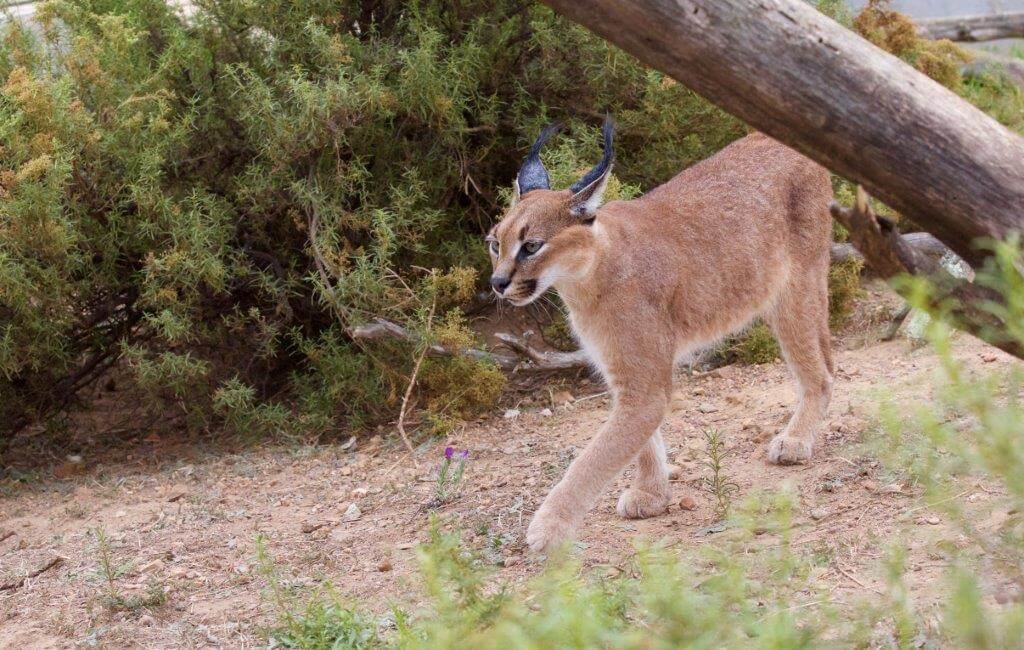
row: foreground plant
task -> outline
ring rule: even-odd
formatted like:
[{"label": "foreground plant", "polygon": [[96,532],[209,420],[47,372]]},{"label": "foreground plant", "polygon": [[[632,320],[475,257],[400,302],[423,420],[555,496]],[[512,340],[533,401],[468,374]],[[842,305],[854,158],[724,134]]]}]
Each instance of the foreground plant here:
[{"label": "foreground plant", "polygon": [[454,448],[449,446],[445,448],[435,484],[434,496],[431,502],[432,506],[439,506],[448,503],[457,497],[461,489],[461,485],[467,460],[469,456],[469,450],[463,450],[456,454]]}]

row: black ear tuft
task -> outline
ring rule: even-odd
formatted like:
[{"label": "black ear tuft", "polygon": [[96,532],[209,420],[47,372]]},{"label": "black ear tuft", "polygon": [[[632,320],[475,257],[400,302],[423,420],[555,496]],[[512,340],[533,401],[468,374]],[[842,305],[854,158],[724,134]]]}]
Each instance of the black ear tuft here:
[{"label": "black ear tuft", "polygon": [[540,150],[548,139],[562,127],[559,123],[553,123],[544,128],[532,146],[517,175],[519,193],[524,194],[534,189],[550,189],[550,181],[548,173],[539,156]]},{"label": "black ear tuft", "polygon": [[615,126],[610,114],[607,114],[602,128],[603,142],[603,156],[600,162],[579,180],[570,187],[571,190],[574,195],[591,185],[606,173],[612,164],[614,159],[613,140]]}]

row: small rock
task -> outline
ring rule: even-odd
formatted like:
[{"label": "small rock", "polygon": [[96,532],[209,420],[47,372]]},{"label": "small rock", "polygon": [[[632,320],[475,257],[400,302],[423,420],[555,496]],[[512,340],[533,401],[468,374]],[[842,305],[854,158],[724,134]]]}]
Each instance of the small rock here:
[{"label": "small rock", "polygon": [[735,369],[731,364],[727,366],[723,366],[712,370],[707,373],[707,377],[720,378],[725,378],[733,374]]},{"label": "small rock", "polygon": [[572,403],[575,399],[571,392],[565,390],[561,390],[553,393],[551,397],[552,404],[555,406],[560,406]]},{"label": "small rock", "polygon": [[709,403],[702,403],[698,405],[697,410],[701,413],[706,413],[704,414],[713,413],[719,410],[717,407]]},{"label": "small rock", "polygon": [[521,413],[519,409],[507,409],[503,415],[504,419],[508,419],[511,420],[515,419],[519,417]]},{"label": "small rock", "polygon": [[355,498],[362,498],[368,495],[369,491],[366,487],[358,487],[351,490],[351,496]]},{"label": "small rock", "polygon": [[809,515],[814,520],[820,520],[826,517],[830,514],[830,509],[823,507],[819,507],[810,510]]},{"label": "small rock", "polygon": [[870,492],[876,492],[878,488],[877,484],[871,480],[866,480],[861,483],[861,485],[864,489]]},{"label": "small rock", "polygon": [[1016,603],[1024,600],[1024,595],[1018,586],[1010,584],[1011,585],[1005,585],[998,589],[995,594],[994,597],[997,603],[1002,604]]},{"label": "small rock", "polygon": [[741,421],[741,430],[759,429],[760,428],[753,420],[748,419]]},{"label": "small rock", "polygon": [[74,464],[78,464],[82,462],[83,458],[81,455],[74,454],[67,456],[67,462]]},{"label": "small rock", "polygon": [[668,476],[670,480],[678,480],[681,476],[681,469],[678,465],[670,464],[668,466]]},{"label": "small rock", "polygon": [[182,566],[176,566],[171,569],[169,573],[173,577],[180,578],[184,578],[188,576],[189,571],[186,567]]},{"label": "small rock", "polygon": [[923,518],[925,523],[929,525],[937,525],[941,523],[941,519],[938,516],[932,515]]},{"label": "small rock", "polygon": [[343,516],[343,521],[353,521],[358,520],[362,516],[362,512],[358,506],[354,503],[351,503],[346,510]]},{"label": "small rock", "polygon": [[115,513],[115,517],[120,518],[122,518],[126,516],[127,514],[128,513],[124,510],[117,510]]},{"label": "small rock", "polygon": [[696,509],[696,502],[691,496],[685,496],[680,499],[679,503],[679,507],[683,510],[690,511]]},{"label": "small rock", "polygon": [[544,408],[539,411],[539,415],[542,417],[550,417],[554,414],[550,408]]},{"label": "small rock", "polygon": [[515,566],[521,563],[521,558],[517,556],[512,556],[505,558],[503,562],[503,566],[507,568],[510,567]]},{"label": "small rock", "polygon": [[346,467],[341,468],[339,472],[341,476],[349,476],[353,473],[351,468],[346,466]]},{"label": "small rock", "polygon": [[991,363],[997,361],[998,357],[993,354],[982,354],[981,357],[982,361],[986,363]]},{"label": "small rock", "polygon": [[302,524],[301,529],[302,532],[307,534],[315,531],[325,526],[327,522],[319,521],[311,521]]},{"label": "small rock", "polygon": [[391,571],[393,567],[390,561],[385,559],[378,563],[377,568],[377,572],[387,572]]},{"label": "small rock", "polygon": [[902,494],[903,490],[902,486],[898,483],[891,483],[882,487],[879,491],[882,494]]}]

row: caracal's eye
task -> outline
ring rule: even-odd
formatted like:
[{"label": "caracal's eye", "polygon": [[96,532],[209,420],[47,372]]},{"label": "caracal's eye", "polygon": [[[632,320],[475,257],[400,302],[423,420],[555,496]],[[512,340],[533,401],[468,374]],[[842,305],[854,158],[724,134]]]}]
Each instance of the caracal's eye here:
[{"label": "caracal's eye", "polygon": [[532,240],[524,243],[523,245],[523,249],[528,255],[532,255],[539,251],[545,242]]},{"label": "caracal's eye", "polygon": [[490,251],[493,255],[498,256],[499,252],[499,242],[496,240],[490,240],[489,243]]}]

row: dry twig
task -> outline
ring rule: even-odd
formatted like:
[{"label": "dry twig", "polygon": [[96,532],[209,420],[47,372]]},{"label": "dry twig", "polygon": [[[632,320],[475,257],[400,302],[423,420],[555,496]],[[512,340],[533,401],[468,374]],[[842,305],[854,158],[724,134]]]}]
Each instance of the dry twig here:
[{"label": "dry twig", "polygon": [[0,591],[10,591],[20,588],[26,580],[34,578],[51,569],[60,565],[64,562],[64,558],[60,556],[55,556],[49,560],[38,568],[19,578],[0,585]]},{"label": "dry twig", "polygon": [[[420,368],[430,346],[424,344],[415,361],[401,405],[397,422],[397,429],[401,437],[413,460],[414,465],[417,465],[413,447],[405,430],[404,422],[408,407],[409,401],[417,380]],[[428,335],[432,326],[436,309],[437,297],[435,292],[432,299],[425,325]]]}]

